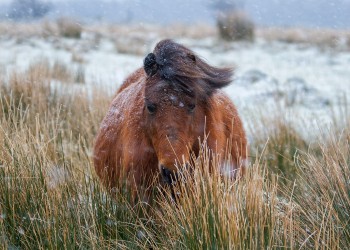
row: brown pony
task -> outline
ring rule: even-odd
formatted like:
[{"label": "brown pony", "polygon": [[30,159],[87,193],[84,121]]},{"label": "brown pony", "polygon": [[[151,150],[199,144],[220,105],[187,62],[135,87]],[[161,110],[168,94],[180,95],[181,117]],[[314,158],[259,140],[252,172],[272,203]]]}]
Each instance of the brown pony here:
[{"label": "brown pony", "polygon": [[223,171],[234,178],[239,174],[244,175],[247,142],[243,127],[234,105],[230,100],[220,89],[231,83],[232,69],[228,68],[217,68],[209,65],[187,48],[170,40],[163,40],[158,43],[152,53],[148,54],[144,61],[144,67],[139,69],[129,76],[121,86],[113,100],[106,116],[103,121],[94,146],[94,163],[97,174],[108,189],[116,187],[121,181],[125,181],[132,190],[134,195],[142,187],[146,187],[157,174],[163,182],[171,185],[175,178],[177,169],[176,165],[177,159],[190,161],[190,151],[198,155],[200,138],[207,136],[207,145],[213,152],[221,155],[223,160],[226,145],[231,143],[231,161]]}]

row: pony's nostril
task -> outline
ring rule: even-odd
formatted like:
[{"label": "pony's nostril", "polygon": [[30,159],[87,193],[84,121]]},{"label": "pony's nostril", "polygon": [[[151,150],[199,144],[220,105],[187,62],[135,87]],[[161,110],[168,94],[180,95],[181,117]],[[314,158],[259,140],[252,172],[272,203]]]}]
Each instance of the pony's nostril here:
[{"label": "pony's nostril", "polygon": [[175,181],[174,178],[174,174],[169,170],[163,166],[161,166],[161,174],[164,182],[170,185],[171,184]]}]

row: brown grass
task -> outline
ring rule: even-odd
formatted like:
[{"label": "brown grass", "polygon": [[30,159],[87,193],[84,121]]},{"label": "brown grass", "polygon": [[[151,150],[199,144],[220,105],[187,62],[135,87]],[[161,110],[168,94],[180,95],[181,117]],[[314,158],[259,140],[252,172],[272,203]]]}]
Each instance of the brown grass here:
[{"label": "brown grass", "polygon": [[[81,64],[76,68],[70,67],[62,61],[56,60],[51,64],[48,59],[40,59],[31,64],[26,72],[19,74],[13,74],[12,77],[15,78],[21,78],[21,81],[25,81],[31,83],[35,79],[40,82],[51,82],[51,80],[57,80],[63,83],[67,83],[69,84],[73,82],[76,83],[80,83],[85,84],[85,72],[84,68]],[[28,88],[32,88],[32,86],[28,86]],[[29,79],[25,78],[29,77]],[[12,83],[12,81],[9,82]]]},{"label": "brown grass", "polygon": [[[116,44],[116,49],[122,53],[126,53],[138,55],[144,54],[149,49],[159,40],[165,38],[171,38],[176,39],[185,37],[193,39],[200,39],[217,37],[221,34],[225,39],[232,40],[232,36],[238,34],[238,40],[243,33],[249,41],[254,37],[263,39],[269,42],[277,41],[305,46],[316,46],[322,49],[350,50],[350,31],[346,30],[339,30],[320,28],[311,29],[299,27],[290,28],[284,27],[280,28],[276,27],[255,27],[244,15],[236,14],[230,19],[228,15],[227,20],[219,17],[219,29],[214,26],[202,23],[187,25],[179,23],[166,26],[162,26],[153,24],[131,24],[125,25],[100,23],[95,25],[83,26],[77,21],[68,18],[64,18],[54,21],[44,20],[43,22],[33,23],[0,22],[0,31],[4,38],[13,37],[20,41],[33,37],[55,38],[62,37],[68,37],[78,39],[84,31],[96,39],[92,43],[97,44],[102,37],[110,39]],[[237,29],[233,26],[237,24]]]},{"label": "brown grass", "polygon": [[[98,28],[100,32],[110,37],[115,43],[116,50],[120,53],[139,55],[144,55],[151,51],[155,43],[162,39],[169,38],[176,39],[186,37],[194,39],[201,39],[216,36],[217,32],[214,27],[203,24],[198,24],[187,26],[180,24],[174,24],[169,26],[147,25],[131,25],[125,26],[115,25],[111,26],[109,25],[104,27],[101,32],[101,27]],[[96,27],[91,27],[91,30],[96,30]]]},{"label": "brown grass", "polygon": [[311,46],[316,46],[322,48],[330,48],[335,49],[350,50],[350,31],[343,30],[321,29],[294,28],[262,28],[257,31],[257,35],[268,41],[279,41],[288,43],[308,45]]},{"label": "brown grass", "polygon": [[235,11],[225,12],[220,15],[217,19],[217,26],[219,30],[219,34],[222,39],[229,41],[235,41],[240,40],[253,41],[255,33],[255,26],[251,19],[243,12]]},{"label": "brown grass", "polygon": [[73,91],[73,81],[57,85],[53,76],[66,79],[65,70],[70,66],[63,64],[55,69],[44,61],[34,63],[24,72],[11,72],[10,77],[0,76],[0,239],[4,248],[39,249],[73,249],[77,248],[126,249],[262,249],[292,248],[297,249],[348,249],[350,245],[350,194],[349,184],[350,174],[350,132],[347,111],[343,112],[344,123],[345,127],[337,127],[326,137],[321,137],[313,147],[286,121],[281,113],[259,117],[254,111],[255,127],[249,132],[254,140],[250,151],[253,157],[246,177],[236,182],[223,178],[218,171],[210,170],[210,164],[217,170],[221,165],[216,155],[210,163],[210,151],[203,145],[200,155],[193,158],[193,173],[181,168],[180,181],[175,188],[179,192],[176,205],[168,192],[153,197],[158,205],[151,207],[143,202],[131,206],[128,200],[128,190],[120,189],[113,198],[104,190],[94,172],[92,164],[92,145],[100,123],[108,107],[112,94],[100,88],[93,89],[93,95],[89,96],[85,85],[79,85],[79,91]]},{"label": "brown grass", "polygon": [[78,39],[81,38],[82,30],[83,32],[82,24],[78,22],[78,21],[71,18],[63,17],[57,20],[57,25],[61,36],[69,38],[74,38]]}]

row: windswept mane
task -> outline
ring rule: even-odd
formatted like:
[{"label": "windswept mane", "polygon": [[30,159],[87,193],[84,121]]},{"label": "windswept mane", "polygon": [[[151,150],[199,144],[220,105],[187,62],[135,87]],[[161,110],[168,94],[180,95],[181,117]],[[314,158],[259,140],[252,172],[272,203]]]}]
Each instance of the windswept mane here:
[{"label": "windswept mane", "polygon": [[152,53],[148,54],[144,61],[144,69],[148,77],[158,77],[169,82],[182,89],[186,93],[190,95],[195,91],[199,91],[203,94],[210,95],[215,89],[225,87],[232,81],[233,69],[231,68],[219,68],[209,65],[200,58],[192,51],[184,46],[174,42],[174,41],[167,39],[159,42]]}]

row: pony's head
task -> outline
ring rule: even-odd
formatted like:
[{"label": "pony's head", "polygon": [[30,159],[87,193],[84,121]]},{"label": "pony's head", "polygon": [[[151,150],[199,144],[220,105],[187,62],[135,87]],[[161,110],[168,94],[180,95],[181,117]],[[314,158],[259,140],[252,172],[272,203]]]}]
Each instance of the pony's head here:
[{"label": "pony's head", "polygon": [[171,184],[175,177],[177,169],[176,162],[181,164],[188,162],[190,157],[189,152],[198,146],[198,137],[204,135],[205,131],[205,116],[210,110],[209,99],[215,90],[223,87],[227,85],[231,82],[232,68],[217,68],[209,65],[187,48],[170,40],[163,40],[157,44],[153,52],[147,55],[144,61],[144,69],[147,75],[145,86],[145,96],[144,105],[145,125],[147,133],[158,159],[158,166],[163,179],[166,183]]}]

